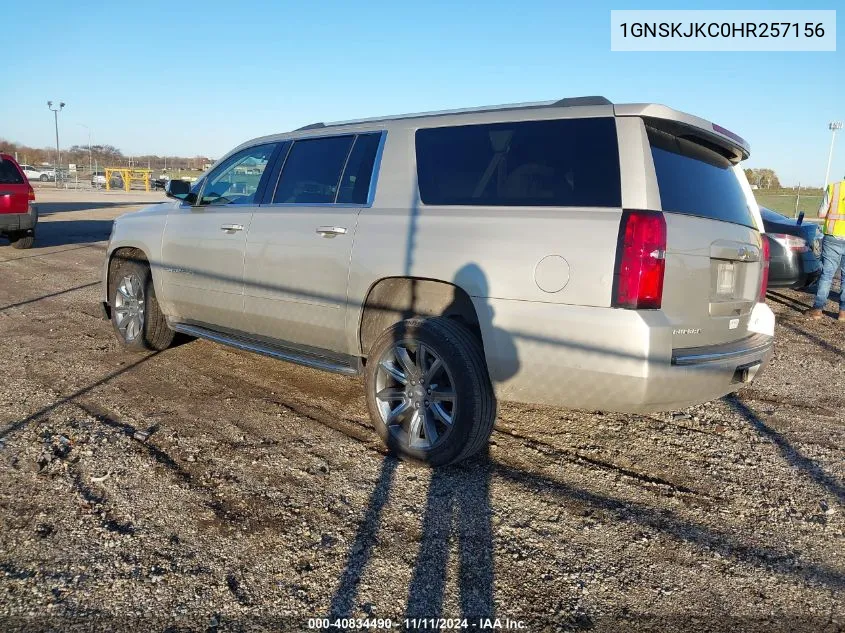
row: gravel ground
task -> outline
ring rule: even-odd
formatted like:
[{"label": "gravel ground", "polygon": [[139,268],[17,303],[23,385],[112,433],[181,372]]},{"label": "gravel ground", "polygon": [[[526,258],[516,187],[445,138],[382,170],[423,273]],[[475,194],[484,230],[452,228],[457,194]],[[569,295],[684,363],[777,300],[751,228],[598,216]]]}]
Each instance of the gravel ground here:
[{"label": "gravel ground", "polygon": [[845,431],[845,330],[830,319],[808,324],[798,312],[810,302],[807,293],[771,292],[770,303],[779,315],[774,362],[753,386],[734,397],[669,414],[625,415],[503,404],[487,457],[434,472],[387,457],[367,420],[360,383],[196,340],[157,354],[132,356],[119,352],[109,323],[99,318],[97,283],[111,218],[156,195],[41,191],[42,220],[36,249],[23,252],[0,246],[0,630],[191,631],[308,630],[308,618],[389,618],[400,628],[406,618],[465,618],[470,629],[485,617],[521,622],[523,631],[845,631]]}]

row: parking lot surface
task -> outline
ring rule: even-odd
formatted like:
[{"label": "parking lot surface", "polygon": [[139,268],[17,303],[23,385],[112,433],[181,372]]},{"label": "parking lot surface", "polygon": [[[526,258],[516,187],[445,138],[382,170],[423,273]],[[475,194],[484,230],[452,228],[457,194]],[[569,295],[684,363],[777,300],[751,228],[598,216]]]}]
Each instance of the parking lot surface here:
[{"label": "parking lot surface", "polygon": [[0,245],[0,630],[308,630],[308,618],[390,618],[399,630],[408,618],[468,618],[470,629],[482,616],[522,622],[526,631],[843,631],[845,621],[845,330],[830,318],[808,323],[799,315],[812,298],[803,292],[773,291],[768,300],[778,316],[775,358],[759,380],[733,397],[669,414],[627,415],[502,404],[487,456],[436,472],[387,457],[369,422],[359,380],[322,373],[202,341],[187,342],[161,353],[131,356],[119,351],[109,323],[100,318],[98,281],[113,217],[164,198],[161,194],[40,190],[41,218],[34,250],[19,251]]}]

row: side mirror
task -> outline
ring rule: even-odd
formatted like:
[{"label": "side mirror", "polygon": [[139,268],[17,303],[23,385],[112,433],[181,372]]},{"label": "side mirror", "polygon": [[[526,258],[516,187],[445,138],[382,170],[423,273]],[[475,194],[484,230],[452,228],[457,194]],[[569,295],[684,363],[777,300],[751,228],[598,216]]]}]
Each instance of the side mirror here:
[{"label": "side mirror", "polygon": [[190,192],[190,183],[180,179],[172,179],[165,185],[165,195],[168,197],[185,201]]},{"label": "side mirror", "polygon": [[805,215],[805,214],[803,211],[799,213],[797,220],[797,225],[802,225]]}]

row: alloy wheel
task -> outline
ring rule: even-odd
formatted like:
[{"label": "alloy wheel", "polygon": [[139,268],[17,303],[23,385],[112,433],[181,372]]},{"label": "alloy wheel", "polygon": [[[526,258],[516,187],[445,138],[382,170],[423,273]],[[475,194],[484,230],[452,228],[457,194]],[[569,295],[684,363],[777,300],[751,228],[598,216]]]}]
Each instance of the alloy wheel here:
[{"label": "alloy wheel", "polygon": [[114,300],[115,322],[117,328],[127,343],[134,341],[143,331],[144,321],[145,302],[143,285],[139,277],[135,274],[131,274],[122,278],[117,287]]},{"label": "alloy wheel", "polygon": [[405,446],[411,449],[428,452],[446,440],[452,429],[458,404],[455,386],[450,369],[439,355],[420,341],[406,339],[396,343],[386,350],[379,360],[375,383],[375,398],[382,421],[391,433]]}]

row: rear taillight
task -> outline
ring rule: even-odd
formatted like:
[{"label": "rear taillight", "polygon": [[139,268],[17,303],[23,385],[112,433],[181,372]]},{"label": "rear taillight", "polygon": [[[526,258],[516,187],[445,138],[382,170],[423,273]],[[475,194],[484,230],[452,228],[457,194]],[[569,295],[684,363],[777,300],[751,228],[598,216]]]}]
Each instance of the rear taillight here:
[{"label": "rear taillight", "polygon": [[790,251],[802,253],[810,251],[806,241],[802,238],[797,236],[786,234],[777,234],[767,233],[766,235],[777,242],[786,249]]},{"label": "rear taillight", "polygon": [[762,266],[761,273],[761,281],[760,290],[758,298],[758,302],[765,302],[769,276],[770,262],[770,250],[769,237],[765,233],[762,237],[761,262]]},{"label": "rear taillight", "polygon": [[614,281],[613,307],[633,309],[660,309],[662,301],[666,248],[666,225],[664,216],[661,212],[625,210],[623,214],[620,226]]},{"label": "rear taillight", "polygon": [[28,184],[28,200],[30,201],[34,201],[35,199],[35,194],[34,190],[32,186]]}]

